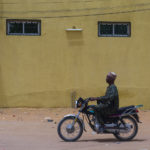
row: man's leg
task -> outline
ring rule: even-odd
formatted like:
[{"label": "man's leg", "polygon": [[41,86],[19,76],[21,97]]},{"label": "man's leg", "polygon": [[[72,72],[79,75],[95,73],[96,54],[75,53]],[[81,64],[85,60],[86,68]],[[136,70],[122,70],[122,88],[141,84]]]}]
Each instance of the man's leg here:
[{"label": "man's leg", "polygon": [[103,127],[104,125],[104,123],[102,115],[103,115],[105,111],[105,107],[107,107],[105,105],[101,103],[101,104],[98,105],[97,110],[97,114],[98,120]]},{"label": "man's leg", "polygon": [[101,110],[101,106],[98,105],[94,107],[95,111],[95,127],[98,133],[99,132],[103,132],[104,128],[103,130],[104,126],[104,123],[101,115],[101,111],[99,110]]}]

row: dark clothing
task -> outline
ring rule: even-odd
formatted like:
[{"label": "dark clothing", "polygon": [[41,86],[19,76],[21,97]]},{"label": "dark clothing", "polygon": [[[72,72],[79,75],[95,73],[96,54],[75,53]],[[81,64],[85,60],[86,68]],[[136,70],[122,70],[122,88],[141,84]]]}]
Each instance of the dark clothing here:
[{"label": "dark clothing", "polygon": [[100,123],[104,124],[103,123],[103,121],[102,116],[114,113],[118,110],[119,106],[119,99],[117,87],[113,84],[109,86],[108,85],[105,96],[101,96],[97,102],[97,104],[99,105],[95,106],[95,114]]},{"label": "dark clothing", "polygon": [[108,85],[105,96],[101,96],[100,99],[101,100],[97,100],[98,106],[101,107],[102,107],[101,105],[103,104],[103,107],[107,113],[114,113],[118,110],[119,106],[119,99],[117,87],[113,84],[109,86]]}]

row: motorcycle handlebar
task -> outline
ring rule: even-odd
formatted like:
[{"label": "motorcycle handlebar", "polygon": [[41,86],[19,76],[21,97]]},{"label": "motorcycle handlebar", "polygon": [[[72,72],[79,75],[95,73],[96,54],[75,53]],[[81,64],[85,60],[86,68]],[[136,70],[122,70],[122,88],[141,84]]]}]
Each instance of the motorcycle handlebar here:
[{"label": "motorcycle handlebar", "polygon": [[84,103],[88,103],[90,100],[90,98],[86,98],[84,101]]}]

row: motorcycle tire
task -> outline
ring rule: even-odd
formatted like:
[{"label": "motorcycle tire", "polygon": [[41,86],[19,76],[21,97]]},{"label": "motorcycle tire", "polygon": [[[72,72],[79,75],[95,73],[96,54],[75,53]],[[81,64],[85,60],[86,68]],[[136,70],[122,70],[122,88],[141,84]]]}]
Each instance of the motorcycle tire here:
[{"label": "motorcycle tire", "polygon": [[68,142],[73,142],[79,139],[81,136],[83,132],[83,126],[80,120],[78,119],[77,119],[76,123],[78,123],[80,129],[79,133],[76,137],[72,138],[66,138],[61,131],[61,128],[63,124],[66,120],[72,120],[72,121],[76,118],[73,116],[70,116],[63,118],[58,125],[57,131],[60,138],[65,141]]},{"label": "motorcycle tire", "polygon": [[121,119],[123,120],[128,119],[129,120],[133,123],[134,127],[134,131],[133,132],[130,136],[125,138],[120,135],[120,133],[114,133],[114,135],[118,140],[123,141],[129,141],[133,139],[136,135],[138,131],[138,125],[134,118],[133,118],[129,116],[126,116]]}]

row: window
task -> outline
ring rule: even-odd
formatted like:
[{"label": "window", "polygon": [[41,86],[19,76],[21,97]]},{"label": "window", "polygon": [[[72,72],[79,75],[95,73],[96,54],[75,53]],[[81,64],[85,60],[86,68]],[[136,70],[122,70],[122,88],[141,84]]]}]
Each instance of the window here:
[{"label": "window", "polygon": [[7,20],[7,35],[41,35],[41,21],[39,20]]},{"label": "window", "polygon": [[131,24],[128,22],[119,22],[121,23],[115,22],[98,22],[98,36],[103,37],[129,37],[131,34]]}]

